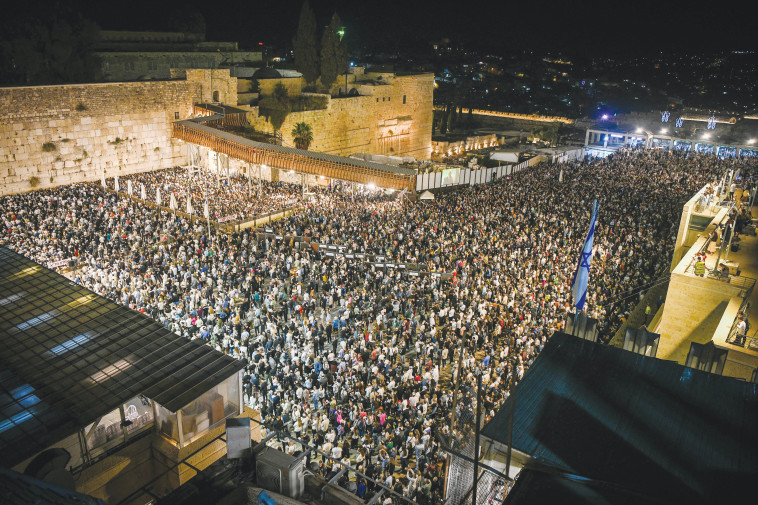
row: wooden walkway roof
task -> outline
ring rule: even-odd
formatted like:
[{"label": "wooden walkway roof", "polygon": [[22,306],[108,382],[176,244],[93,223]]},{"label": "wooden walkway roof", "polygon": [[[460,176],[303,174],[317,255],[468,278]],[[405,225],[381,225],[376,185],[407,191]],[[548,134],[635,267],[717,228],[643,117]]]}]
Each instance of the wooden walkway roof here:
[{"label": "wooden walkway roof", "polygon": [[416,184],[416,170],[369,162],[357,159],[303,150],[277,145],[258,142],[202,124],[208,117],[197,120],[185,120],[172,123],[172,137],[190,143],[206,147],[216,152],[253,164],[264,164],[271,167],[364,184],[374,184],[378,187],[414,191]]}]

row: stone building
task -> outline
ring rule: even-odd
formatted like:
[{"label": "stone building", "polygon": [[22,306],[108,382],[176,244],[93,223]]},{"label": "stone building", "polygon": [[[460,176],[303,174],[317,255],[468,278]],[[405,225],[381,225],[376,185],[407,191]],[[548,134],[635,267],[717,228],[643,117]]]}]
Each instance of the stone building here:
[{"label": "stone building", "polygon": [[[171,122],[192,117],[194,104],[212,102],[236,105],[238,101],[238,79],[230,76],[230,69],[174,69],[171,75],[175,80],[0,88],[0,194],[14,193],[109,177],[185,165],[187,153],[183,143],[171,138]],[[282,129],[284,145],[293,146],[291,131],[296,123],[303,121],[312,126],[314,138],[310,150],[339,155],[361,153],[429,159],[431,151],[433,74],[402,75],[369,73],[351,74],[349,96],[317,95],[312,102],[320,104],[318,109],[289,113]],[[248,119],[257,130],[271,132],[271,126],[255,107],[248,107]]]},{"label": "stone building", "polygon": [[253,65],[260,66],[263,54],[259,51],[240,51],[237,42],[207,42],[200,34],[161,32],[101,31],[101,39],[98,44],[96,54],[101,61],[101,74],[104,80],[109,82],[122,81],[171,79],[171,69],[183,69],[192,68],[201,69]]},{"label": "stone building", "polygon": [[[337,79],[329,95],[324,95],[325,108],[289,113],[281,130],[284,145],[294,146],[291,131],[296,123],[305,122],[312,127],[314,138],[310,150],[339,155],[362,153],[395,156],[411,156],[417,159],[429,159],[431,151],[433,88],[433,74],[404,74],[365,72],[360,68],[352,68],[348,77],[347,94],[345,88],[344,74]],[[257,115],[257,108],[253,106],[250,121],[256,130],[270,132],[274,130],[264,117]]]}]

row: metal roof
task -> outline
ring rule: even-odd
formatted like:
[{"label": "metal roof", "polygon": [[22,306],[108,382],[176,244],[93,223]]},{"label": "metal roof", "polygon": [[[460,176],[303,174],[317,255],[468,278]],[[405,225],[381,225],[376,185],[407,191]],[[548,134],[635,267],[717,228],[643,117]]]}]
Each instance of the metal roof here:
[{"label": "metal roof", "polygon": [[562,333],[555,333],[505,404],[482,432],[487,437],[507,445],[509,408],[514,396],[513,449],[530,456],[533,463],[565,473],[612,484],[670,503],[727,503],[753,492],[753,483],[758,474],[758,385],[685,367],[679,364],[584,340]]},{"label": "metal roof", "polygon": [[633,491],[584,479],[572,478],[566,475],[525,469],[521,471],[514,485],[508,493],[503,505],[523,505],[560,503],[560,505],[661,505],[661,501],[647,497]]},{"label": "metal roof", "polygon": [[3,505],[106,505],[102,500],[71,490],[22,474],[0,467],[0,495]]},{"label": "metal roof", "polygon": [[176,123],[182,125],[214,135],[240,144],[259,149],[286,153],[309,157],[318,160],[358,167],[372,169],[407,176],[415,176],[417,171],[410,169],[365,161],[352,158],[299,149],[273,144],[254,141],[237,135],[204,125],[198,123],[214,119],[209,116],[196,118],[196,121],[190,120],[177,121]]},{"label": "metal roof", "polygon": [[15,464],[71,434],[141,393],[172,411],[176,411],[244,367],[244,362],[224,355],[204,345],[177,336],[149,317],[112,302],[4,247],[0,247],[0,452]]}]

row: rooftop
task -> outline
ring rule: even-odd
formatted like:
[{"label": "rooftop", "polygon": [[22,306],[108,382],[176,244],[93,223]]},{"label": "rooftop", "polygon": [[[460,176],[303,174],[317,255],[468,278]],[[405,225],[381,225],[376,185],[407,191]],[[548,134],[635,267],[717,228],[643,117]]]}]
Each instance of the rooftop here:
[{"label": "rooftop", "polygon": [[244,364],[197,342],[192,342],[177,336],[149,317],[112,302],[4,247],[0,247],[0,451],[4,456],[3,464],[11,466],[59,441],[138,395],[145,395],[174,413],[242,368]]},{"label": "rooftop", "polygon": [[668,503],[727,503],[756,494],[753,482],[758,475],[758,436],[755,431],[758,420],[758,385],[693,369],[671,362],[580,339],[557,331],[548,342],[511,397],[481,433],[503,444],[507,443],[509,404],[516,398],[513,426],[513,450],[528,455],[527,467],[541,467],[556,472],[591,480]]}]

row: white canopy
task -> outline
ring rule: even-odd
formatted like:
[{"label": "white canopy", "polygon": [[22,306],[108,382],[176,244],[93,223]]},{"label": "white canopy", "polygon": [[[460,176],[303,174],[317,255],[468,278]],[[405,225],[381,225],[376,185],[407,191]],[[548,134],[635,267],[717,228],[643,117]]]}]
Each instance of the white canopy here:
[{"label": "white canopy", "polygon": [[420,196],[420,200],[434,200],[434,194],[427,190],[428,191],[424,191]]}]

